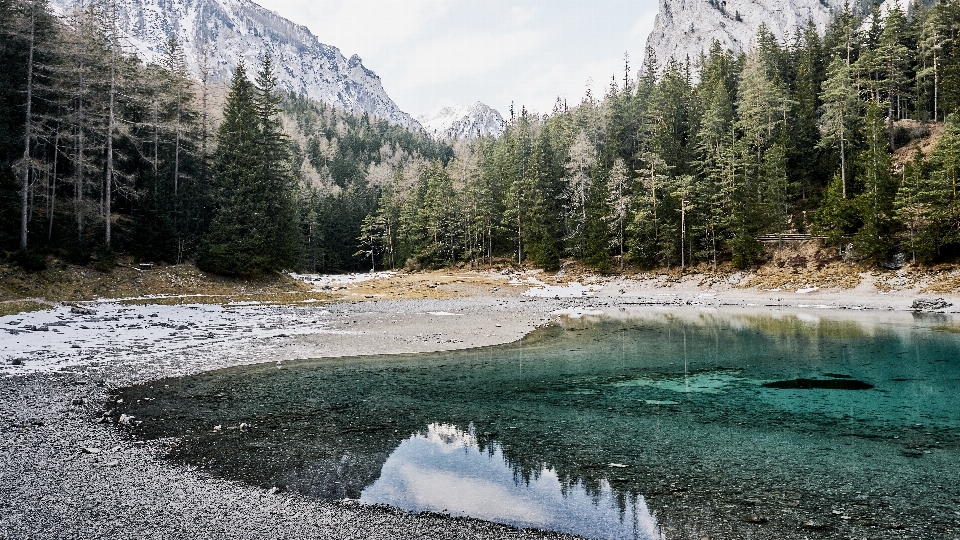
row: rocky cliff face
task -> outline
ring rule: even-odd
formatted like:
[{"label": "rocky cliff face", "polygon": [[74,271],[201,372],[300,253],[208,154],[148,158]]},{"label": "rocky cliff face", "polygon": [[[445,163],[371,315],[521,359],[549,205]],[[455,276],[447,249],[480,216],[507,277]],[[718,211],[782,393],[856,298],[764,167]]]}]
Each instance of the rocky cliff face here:
[{"label": "rocky cliff face", "polygon": [[836,9],[842,8],[843,0],[660,0],[659,12],[656,18],[654,28],[647,40],[647,46],[652,48],[660,65],[672,58],[682,62],[688,58],[695,62],[701,52],[707,51],[716,38],[725,49],[730,49],[736,53],[749,49],[761,24],[765,24],[772,33],[779,38],[789,37],[796,29],[804,27],[810,19],[822,31]]},{"label": "rocky cliff face", "polygon": [[427,132],[435,138],[442,140],[459,139],[473,139],[480,135],[486,135],[499,136],[504,130],[504,121],[499,112],[480,102],[467,106],[461,105],[443,107],[417,117]]},{"label": "rocky cliff face", "polygon": [[[176,36],[183,46],[190,64],[196,69],[205,46],[209,51],[209,62],[215,82],[228,82],[238,62],[243,59],[251,73],[255,72],[261,56],[267,51],[274,57],[280,87],[358,114],[365,112],[393,123],[413,129],[420,129],[419,124],[408,114],[402,111],[385,92],[378,76],[363,65],[361,59],[355,55],[348,59],[335,47],[321,43],[306,27],[298,25],[248,0],[117,0],[117,21],[131,48],[144,60],[151,61],[161,55],[170,35]],[[63,14],[77,6],[77,0],[52,0],[52,5]]]}]

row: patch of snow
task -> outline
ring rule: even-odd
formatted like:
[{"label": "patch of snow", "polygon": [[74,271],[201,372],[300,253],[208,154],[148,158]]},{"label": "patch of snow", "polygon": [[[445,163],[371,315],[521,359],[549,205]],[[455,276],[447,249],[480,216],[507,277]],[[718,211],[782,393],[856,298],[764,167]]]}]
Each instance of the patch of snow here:
[{"label": "patch of snow", "polygon": [[524,295],[532,297],[558,298],[576,298],[592,296],[603,289],[598,285],[591,285],[585,286],[578,282],[571,282],[566,285],[549,285],[541,281],[534,278],[527,278],[526,283],[533,285]]},{"label": "patch of snow", "polygon": [[819,287],[810,287],[808,288],[803,288],[796,291],[797,294],[808,294],[819,290]]},{"label": "patch of snow", "polygon": [[289,273],[288,275],[292,278],[315,286],[321,288],[326,287],[347,285],[391,277],[395,275],[395,272],[381,272],[371,273],[335,274],[334,275],[306,274]]},{"label": "patch of snow", "polygon": [[213,354],[226,348],[242,348],[247,344],[259,340],[320,333],[345,333],[329,328],[321,318],[325,313],[289,307],[256,305],[126,305],[111,301],[84,304],[95,308],[96,314],[72,314],[70,305],[43,311],[0,317],[0,374],[57,371],[82,365],[95,366],[108,363],[114,358],[142,358],[147,362],[153,353]]}]

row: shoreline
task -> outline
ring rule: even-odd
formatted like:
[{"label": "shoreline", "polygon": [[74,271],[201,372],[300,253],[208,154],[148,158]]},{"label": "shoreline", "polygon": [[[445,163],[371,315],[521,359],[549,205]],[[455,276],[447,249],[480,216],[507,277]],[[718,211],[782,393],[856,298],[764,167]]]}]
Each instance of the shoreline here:
[{"label": "shoreline", "polygon": [[[288,493],[276,493],[211,477],[200,470],[178,467],[162,459],[163,445],[126,440],[111,424],[98,422],[111,389],[240,365],[296,359],[429,352],[490,346],[512,342],[559,317],[553,313],[616,313],[645,307],[765,310],[814,310],[854,317],[887,311],[906,312],[917,297],[939,298],[908,291],[887,294],[824,290],[803,292],[742,289],[732,285],[694,286],[691,279],[668,288],[659,283],[615,278],[596,284],[601,289],[590,296],[576,296],[572,287],[545,290],[546,297],[524,296],[524,286],[500,289],[496,295],[394,300],[366,299],[321,305],[137,306],[105,301],[93,307],[95,314],[72,314],[69,307],[0,318],[0,327],[8,329],[49,323],[46,331],[3,332],[0,344],[7,348],[15,338],[37,339],[37,351],[46,345],[49,354],[29,354],[20,366],[0,367],[0,501],[7,501],[0,517],[0,531],[10,538],[124,538],[128,537],[225,538],[309,537],[314,538],[571,538],[563,534],[519,530],[489,522],[431,514],[411,514],[395,509],[360,505],[351,501],[323,501]],[[945,314],[960,313],[960,298],[949,296]],[[0,348],[1,358],[13,358]]]}]

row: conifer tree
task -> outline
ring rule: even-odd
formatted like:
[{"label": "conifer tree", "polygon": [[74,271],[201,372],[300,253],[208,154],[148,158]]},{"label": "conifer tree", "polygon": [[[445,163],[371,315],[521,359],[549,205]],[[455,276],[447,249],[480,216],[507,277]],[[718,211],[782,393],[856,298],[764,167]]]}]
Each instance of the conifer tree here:
[{"label": "conifer tree", "polygon": [[860,101],[850,67],[843,57],[834,57],[827,70],[827,78],[824,82],[821,97],[823,104],[823,113],[821,119],[823,130],[823,136],[820,143],[821,147],[838,150],[840,159],[839,176],[842,199],[847,199],[849,168],[848,157],[852,132],[856,132],[859,115]]},{"label": "conifer tree", "polygon": [[858,253],[875,262],[885,260],[892,250],[892,227],[893,201],[896,190],[895,183],[891,175],[891,157],[887,144],[880,104],[872,100],[868,105],[864,124],[866,147],[859,156],[859,168],[864,189],[857,198],[856,202],[863,224],[861,228],[854,237]]},{"label": "conifer tree", "polygon": [[584,238],[588,220],[588,200],[591,194],[593,171],[596,164],[596,149],[582,129],[569,149],[567,161],[565,165],[569,205],[566,217],[567,223],[569,252],[575,256],[581,256],[585,253]]},{"label": "conifer tree", "polygon": [[257,274],[272,269],[263,251],[263,238],[257,228],[267,216],[257,212],[255,201],[264,195],[257,185],[256,172],[259,168],[257,146],[260,141],[255,100],[255,89],[247,77],[245,66],[242,62],[235,69],[224,111],[224,117],[217,134],[218,146],[214,157],[215,169],[215,197],[216,211],[197,261],[198,267],[208,271],[231,275]]},{"label": "conifer tree", "polygon": [[918,149],[912,162],[905,164],[902,173],[902,178],[894,202],[895,215],[904,228],[900,245],[910,252],[912,262],[916,263],[920,260],[928,259],[932,249],[932,244],[927,242],[927,238],[929,205],[922,196],[921,186],[925,183],[925,165],[922,152]]},{"label": "conifer tree", "polygon": [[607,182],[607,210],[606,219],[610,232],[613,247],[616,251],[620,270],[624,269],[626,237],[626,224],[628,220],[629,203],[632,187],[628,168],[623,158],[617,158],[610,170]]},{"label": "conifer tree", "polygon": [[887,130],[889,134],[889,146],[892,152],[895,144],[893,124],[895,120],[903,117],[902,111],[905,100],[903,95],[907,84],[907,73],[910,61],[910,52],[903,42],[907,29],[906,15],[896,3],[894,8],[890,10],[885,21],[882,34],[879,39],[876,62],[879,69],[878,81],[885,95],[887,108]]},{"label": "conifer tree", "polygon": [[736,184],[732,244],[734,264],[741,268],[752,264],[760,254],[762,247],[756,239],[769,225],[786,219],[780,203],[786,199],[785,151],[781,142],[781,133],[788,105],[781,87],[769,74],[767,63],[756,50],[748,56],[739,84],[736,127],[741,136],[739,142],[739,167],[742,181]]},{"label": "conifer tree", "polygon": [[264,215],[270,218],[263,223],[265,237],[270,246],[269,252],[272,269],[277,270],[292,267],[298,259],[299,240],[297,235],[296,214],[293,197],[297,187],[291,168],[291,157],[288,138],[283,127],[280,104],[283,100],[277,85],[277,81],[271,56],[267,53],[262,59],[255,83],[255,105],[260,142],[257,146],[258,172],[258,187],[265,196],[261,198]]},{"label": "conifer tree", "polygon": [[945,17],[947,10],[942,3],[938,3],[927,11],[920,30],[919,49],[921,66],[917,74],[918,83],[925,86],[932,85],[932,102],[930,106],[933,121],[937,122],[940,118],[940,93],[941,81],[943,77],[942,64],[949,42],[949,27]]},{"label": "conifer tree", "polygon": [[265,57],[258,74],[256,87],[248,79],[242,62],[235,71],[224,112],[224,119],[219,130],[215,174],[217,210],[205,239],[198,265],[205,270],[230,275],[257,275],[288,268],[296,262],[296,230],[291,198],[293,188],[285,137],[280,124],[276,83],[269,57]]}]

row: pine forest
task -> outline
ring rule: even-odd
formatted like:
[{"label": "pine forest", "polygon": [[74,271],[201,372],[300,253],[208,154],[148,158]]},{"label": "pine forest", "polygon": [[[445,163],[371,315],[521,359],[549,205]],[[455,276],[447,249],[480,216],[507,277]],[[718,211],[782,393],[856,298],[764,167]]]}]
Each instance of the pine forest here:
[{"label": "pine forest", "polygon": [[548,114],[512,107],[503,136],[441,142],[367,115],[355,115],[278,89],[272,58],[237,67],[228,89],[212,83],[203,58],[188,59],[172,35],[159,62],[145,64],[126,50],[108,1],[57,18],[43,0],[0,0],[0,249],[25,268],[42,268],[50,254],[77,264],[111,265],[118,255],[174,263],[192,260],[202,269],[225,275],[256,275],[283,270],[322,272],[479,265],[508,260],[554,270],[571,257],[596,269],[749,267],[763,260],[763,239],[806,234],[870,264],[896,259],[928,264],[960,257],[960,0],[861,14],[851,7],[841,10],[823,32],[811,24],[785,41],[761,27],[749,52],[735,55],[716,44],[700,58],[660,59],[650,50],[638,72],[627,59],[603,96],[587,94],[578,104],[560,100]]}]

